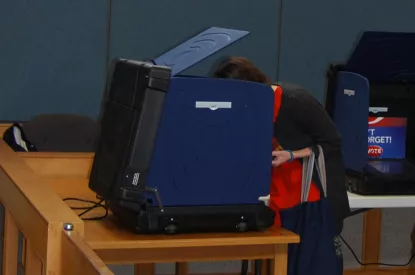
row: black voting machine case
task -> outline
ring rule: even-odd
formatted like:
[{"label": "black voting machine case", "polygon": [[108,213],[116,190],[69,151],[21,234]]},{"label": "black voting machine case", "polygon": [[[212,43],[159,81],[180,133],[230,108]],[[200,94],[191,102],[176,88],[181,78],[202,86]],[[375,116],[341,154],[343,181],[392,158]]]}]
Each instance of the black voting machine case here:
[{"label": "black voting machine case", "polygon": [[[346,64],[331,65],[327,74],[328,81],[326,97],[326,108],[336,124],[342,136],[343,144],[343,151],[347,173],[346,183],[349,191],[364,195],[415,195],[415,126],[415,33],[365,32],[361,38],[349,60]],[[393,143],[392,134],[403,133],[404,129],[390,130],[376,128],[378,121],[389,117],[389,121],[396,122],[406,121],[406,132],[402,144],[385,144]],[[389,154],[387,150],[401,150],[405,148],[404,156]],[[375,130],[380,132],[383,136],[371,137]],[[368,144],[376,139],[380,144]],[[398,135],[398,143],[402,140]]]}]

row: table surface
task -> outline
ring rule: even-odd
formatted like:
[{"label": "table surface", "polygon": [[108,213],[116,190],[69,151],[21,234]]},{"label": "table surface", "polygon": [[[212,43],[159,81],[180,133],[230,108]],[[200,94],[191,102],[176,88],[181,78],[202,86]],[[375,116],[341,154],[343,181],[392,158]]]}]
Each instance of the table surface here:
[{"label": "table surface", "polygon": [[348,191],[348,196],[351,209],[368,208],[410,208],[415,207],[415,196],[363,196],[349,192]]},{"label": "table surface", "polygon": [[[106,249],[125,249],[150,248],[199,247],[230,246],[269,245],[287,243],[297,243],[300,241],[299,236],[284,229],[268,230],[264,232],[233,233],[187,234],[174,235],[170,236],[164,235],[145,235],[135,234],[126,229],[121,228],[114,217],[111,215],[103,220],[85,221],[85,239],[90,246],[95,250]],[[49,186],[59,195],[63,198],[71,197],[96,201],[96,194],[88,188],[88,179],[58,178],[56,179],[45,179]],[[91,211],[91,216],[100,216],[100,213],[94,213]]]},{"label": "table surface", "polygon": [[[415,196],[364,196],[356,194],[349,192],[347,192],[348,197],[350,206],[351,209],[372,208],[410,208],[415,207]],[[269,196],[260,197],[260,200],[264,201],[267,205],[269,200]]]}]

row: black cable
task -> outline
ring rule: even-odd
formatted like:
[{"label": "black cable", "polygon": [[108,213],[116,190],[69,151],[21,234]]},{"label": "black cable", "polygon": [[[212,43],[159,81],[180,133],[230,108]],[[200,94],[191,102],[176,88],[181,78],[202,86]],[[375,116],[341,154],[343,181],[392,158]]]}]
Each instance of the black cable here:
[{"label": "black cable", "polygon": [[[410,259],[409,260],[406,264],[391,264],[379,262],[380,263],[362,263],[359,259],[354,251],[351,247],[344,239],[341,235],[340,237],[343,242],[352,254],[356,261],[362,266],[374,265],[378,265],[394,267],[405,267],[410,265],[412,261],[415,257],[415,253],[411,255]],[[365,212],[371,210],[370,208],[363,208],[361,209],[360,209],[352,211],[351,212],[348,217],[360,214]]]},{"label": "black cable", "polygon": [[[101,220],[107,217],[108,215],[108,208],[104,203],[104,199],[100,199],[98,202],[84,199],[76,198],[65,198],[64,201],[75,201],[92,204],[92,206],[85,207],[75,207],[71,206],[69,207],[73,210],[85,210],[77,215],[83,219],[81,220]],[[97,208],[101,208],[105,210],[105,212],[103,215],[94,217],[82,218],[82,216]]]},{"label": "black cable", "polygon": [[412,254],[412,255],[406,264],[391,264],[379,262],[377,263],[362,263],[359,259],[356,254],[351,247],[344,239],[341,235],[340,237],[343,242],[352,254],[356,261],[362,266],[377,265],[393,267],[405,267],[410,265],[415,256],[415,254]]},{"label": "black cable", "polygon": [[[352,254],[357,263],[358,263],[362,266],[371,266],[369,265],[396,267],[405,267],[410,265],[412,261],[415,257],[415,253],[411,255],[410,259],[404,264],[392,264],[379,262],[375,263],[364,263],[359,259],[354,251],[351,247],[344,239],[341,235],[340,237],[341,239],[346,246]],[[241,275],[246,275],[248,270],[248,262],[249,261],[246,260],[242,261],[242,266]],[[260,264],[261,260],[255,262],[256,266]],[[257,274],[257,272],[254,273]]]}]

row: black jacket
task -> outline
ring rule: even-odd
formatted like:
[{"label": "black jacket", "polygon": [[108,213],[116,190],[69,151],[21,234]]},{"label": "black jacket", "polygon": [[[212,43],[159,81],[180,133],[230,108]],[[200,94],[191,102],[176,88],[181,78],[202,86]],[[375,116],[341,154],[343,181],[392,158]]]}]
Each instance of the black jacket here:
[{"label": "black jacket", "polygon": [[[337,130],[335,125],[321,104],[307,91],[303,88],[299,86],[291,84],[279,84],[283,91],[280,110],[276,121],[274,125],[274,136],[283,148],[293,150],[298,150],[307,147],[312,147],[314,152],[317,144],[322,147],[325,156],[327,183],[327,195],[332,208],[336,224],[340,231],[343,225],[343,220],[350,214],[350,209],[346,190],[345,177],[345,171],[341,149],[341,137]],[[314,177],[315,182],[319,182],[318,177]]]}]

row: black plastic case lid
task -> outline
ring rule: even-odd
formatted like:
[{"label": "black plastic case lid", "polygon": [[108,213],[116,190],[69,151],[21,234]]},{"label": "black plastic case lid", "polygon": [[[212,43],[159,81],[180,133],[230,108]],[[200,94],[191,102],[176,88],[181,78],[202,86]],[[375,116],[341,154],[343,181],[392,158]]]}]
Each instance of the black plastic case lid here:
[{"label": "black plastic case lid", "polygon": [[382,84],[393,84],[402,83],[415,84],[415,33],[381,32],[364,32],[355,49],[344,68],[345,71],[358,73],[366,77],[371,83]]}]

